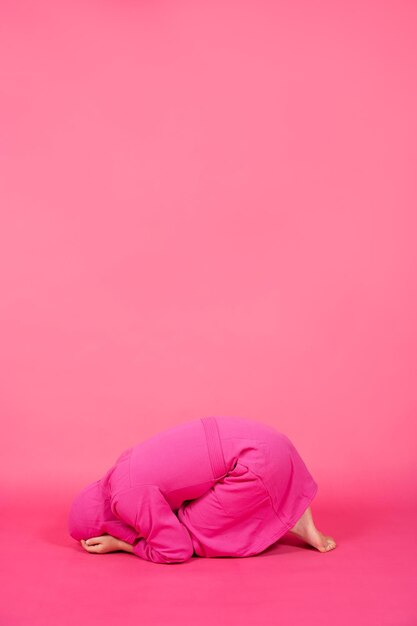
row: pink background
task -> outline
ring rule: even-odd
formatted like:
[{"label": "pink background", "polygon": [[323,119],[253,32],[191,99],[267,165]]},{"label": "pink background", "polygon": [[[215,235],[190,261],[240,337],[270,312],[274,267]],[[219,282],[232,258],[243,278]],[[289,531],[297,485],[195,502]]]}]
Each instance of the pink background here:
[{"label": "pink background", "polygon": [[[292,623],[322,623],[323,611],[335,610],[333,623],[411,626],[417,619],[410,592],[416,582],[407,533],[416,526],[417,270],[417,5],[410,1],[245,1],[241,2],[19,1],[0,3],[0,281],[1,409],[3,420],[1,466],[3,556],[9,565],[1,585],[7,599],[2,625],[34,624],[119,623],[120,615],[104,591],[119,583],[125,623],[157,624],[194,621],[193,602],[180,601],[184,590],[206,607],[205,619],[273,622],[274,616]],[[103,474],[123,449],[163,428],[205,415],[241,415],[270,424],[290,436],[319,485],[316,508],[320,528],[340,542],[338,548],[326,557],[288,540],[256,559],[193,561],[190,566],[158,567],[122,553],[98,557],[85,554],[66,533],[66,512],[75,491]],[[98,576],[104,599],[101,604],[85,594],[83,577]],[[301,573],[308,577],[310,562],[316,583],[306,580],[306,604],[294,600]],[[135,589],[145,582],[150,600],[137,606]],[[408,523],[398,539],[404,511]],[[238,585],[222,595],[237,575]]]}]

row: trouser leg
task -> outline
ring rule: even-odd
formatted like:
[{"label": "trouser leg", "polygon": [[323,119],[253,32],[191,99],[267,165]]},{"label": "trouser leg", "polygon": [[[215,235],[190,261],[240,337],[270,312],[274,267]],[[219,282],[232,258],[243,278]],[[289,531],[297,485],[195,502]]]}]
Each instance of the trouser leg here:
[{"label": "trouser leg", "polygon": [[178,511],[178,517],[190,532],[196,555],[204,557],[227,556],[243,557],[255,555],[272,543],[282,525],[273,508],[270,496],[261,479],[243,464],[238,463],[233,470],[199,498],[183,504]]}]

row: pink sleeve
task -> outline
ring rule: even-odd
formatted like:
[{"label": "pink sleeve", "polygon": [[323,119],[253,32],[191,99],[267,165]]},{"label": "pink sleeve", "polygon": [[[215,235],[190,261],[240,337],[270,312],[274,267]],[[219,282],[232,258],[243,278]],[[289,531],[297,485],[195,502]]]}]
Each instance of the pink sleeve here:
[{"label": "pink sleeve", "polygon": [[139,540],[134,546],[134,554],[146,560],[158,563],[170,563],[187,561],[192,555],[194,550],[190,535],[187,529],[178,519],[157,485],[143,485],[138,487],[133,487],[118,493],[113,497],[111,505],[114,514],[120,519],[135,529],[140,536]]}]

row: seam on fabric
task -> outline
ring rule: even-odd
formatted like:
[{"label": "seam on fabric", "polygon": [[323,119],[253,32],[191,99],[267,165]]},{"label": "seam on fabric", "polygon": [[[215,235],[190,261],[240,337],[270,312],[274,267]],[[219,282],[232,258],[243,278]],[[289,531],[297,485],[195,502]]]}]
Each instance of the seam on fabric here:
[{"label": "seam on fabric", "polygon": [[[197,487],[205,485],[210,481],[203,481],[205,482],[197,483],[193,482],[193,483],[186,485],[183,486],[179,488],[168,490],[170,491],[165,491],[162,493],[168,496],[176,492],[177,491],[182,491],[183,489],[187,489],[191,487]],[[210,486],[200,495],[203,495],[208,491],[210,490],[211,486]],[[200,497],[202,496],[197,496]]]},{"label": "seam on fabric", "polygon": [[134,485],[131,487],[120,490],[115,492],[113,496],[114,498],[116,495],[120,495],[133,489],[144,487],[155,487],[159,489],[161,488],[156,484],[154,483],[139,483],[141,484]]},{"label": "seam on fabric", "polygon": [[128,458],[128,465],[129,483],[130,487],[132,487],[131,469],[132,461],[132,453],[133,449],[132,447]]},{"label": "seam on fabric", "polygon": [[252,474],[258,478],[262,485],[265,491],[268,496],[273,510],[275,514],[281,522],[281,523],[285,523],[283,519],[280,516],[274,505],[274,503],[272,497],[261,476],[258,474],[245,464],[239,461],[240,465],[242,465],[248,469]]},{"label": "seam on fabric", "polygon": [[204,429],[208,451],[214,479],[217,480],[222,476],[227,475],[227,469],[224,457],[224,453],[221,441],[218,425],[215,417],[209,416],[200,419]]},{"label": "seam on fabric", "polygon": [[[293,520],[289,523],[285,523],[283,529],[276,534],[271,536],[274,538],[266,545],[262,543],[259,544],[253,549],[258,552],[258,553],[268,548],[280,538],[289,530],[293,527],[298,520]],[[306,497],[308,503],[304,509],[304,513],[314,498],[316,494],[318,489],[318,484],[317,487],[313,490],[312,494]],[[278,519],[282,521],[281,518]]]},{"label": "seam on fabric", "polygon": [[236,519],[234,518],[236,517],[231,514],[224,508],[223,503],[222,503],[214,489],[212,489],[212,494],[221,509],[226,516],[227,517],[231,519]]}]

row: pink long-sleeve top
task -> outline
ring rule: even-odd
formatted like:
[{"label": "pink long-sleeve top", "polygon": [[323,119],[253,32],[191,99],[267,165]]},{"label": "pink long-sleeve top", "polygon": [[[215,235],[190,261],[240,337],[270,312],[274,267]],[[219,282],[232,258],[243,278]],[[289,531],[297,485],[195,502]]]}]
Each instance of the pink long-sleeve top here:
[{"label": "pink long-sleeve top", "polygon": [[[269,426],[237,417],[206,417],[172,427],[124,451],[102,478],[84,488],[73,501],[68,518],[68,527],[71,536],[78,541],[108,533],[133,545],[134,555],[156,563],[173,563],[187,561],[195,552],[202,556],[228,555],[227,546],[243,546],[242,540],[259,551],[270,545],[297,521],[315,494],[318,487],[289,439]],[[216,518],[227,515],[227,534],[216,530]],[[247,510],[246,518],[238,520],[232,509],[238,506],[240,519]],[[236,556],[251,553],[247,551],[236,548]],[[196,505],[194,517],[188,504],[193,501]],[[215,498],[210,503],[207,496]],[[251,515],[257,505],[256,515]]]}]

